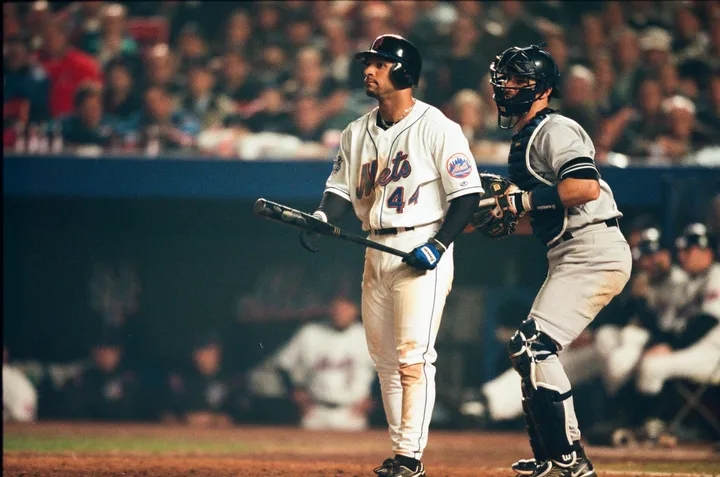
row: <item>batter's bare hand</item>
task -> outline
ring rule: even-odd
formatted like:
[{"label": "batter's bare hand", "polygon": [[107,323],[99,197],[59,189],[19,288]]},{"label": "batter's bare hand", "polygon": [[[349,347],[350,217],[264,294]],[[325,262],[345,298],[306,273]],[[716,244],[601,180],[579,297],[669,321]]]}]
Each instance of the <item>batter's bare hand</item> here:
[{"label": "batter's bare hand", "polygon": [[[312,244],[312,239],[318,234],[303,229],[300,233],[299,237],[301,246],[313,254],[320,250]],[[317,211],[311,215],[315,217],[324,222],[327,222],[327,216],[320,211]]]}]

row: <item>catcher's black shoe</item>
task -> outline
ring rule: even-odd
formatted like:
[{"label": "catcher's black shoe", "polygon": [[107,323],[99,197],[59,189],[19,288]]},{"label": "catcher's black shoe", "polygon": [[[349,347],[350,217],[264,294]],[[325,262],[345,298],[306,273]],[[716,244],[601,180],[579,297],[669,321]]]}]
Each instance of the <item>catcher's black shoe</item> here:
[{"label": "catcher's black shoe", "polygon": [[387,458],[380,467],[378,467],[373,470],[376,475],[380,477],[426,477],[424,466],[421,462],[415,471],[403,465],[393,458]]},{"label": "catcher's black shoe", "polygon": [[519,476],[531,476],[535,471],[538,465],[536,459],[533,458],[529,459],[522,459],[517,461],[511,465],[511,469]]},{"label": "catcher's black shoe", "polygon": [[598,477],[591,462],[583,453],[573,452],[573,458],[571,463],[565,463],[553,460],[547,460],[537,465],[532,477]]}]

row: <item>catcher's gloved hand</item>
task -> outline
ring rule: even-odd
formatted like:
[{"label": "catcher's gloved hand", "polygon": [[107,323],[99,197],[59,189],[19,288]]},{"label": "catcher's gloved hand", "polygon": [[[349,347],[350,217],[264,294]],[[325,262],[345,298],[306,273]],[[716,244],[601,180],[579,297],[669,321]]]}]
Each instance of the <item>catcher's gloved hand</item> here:
[{"label": "catcher's gloved hand", "polygon": [[[312,242],[312,238],[317,235],[316,233],[303,229],[300,233],[299,237],[301,246],[310,252],[315,253],[320,250],[314,246]],[[315,217],[324,222],[327,222],[327,216],[321,211],[317,211],[311,215]]]},{"label": "catcher's gloved hand", "polygon": [[500,196],[496,197],[497,207],[504,213],[509,213],[514,215],[517,217],[522,217],[531,208],[529,192],[519,190],[511,192],[508,190],[506,193]]},{"label": "catcher's gloved hand", "polygon": [[519,190],[516,186],[507,179],[498,175],[483,172],[479,174],[484,191],[481,200],[489,198],[495,198],[495,206],[480,208],[473,216],[471,224],[478,232],[492,239],[501,239],[506,238],[513,234],[517,226],[518,220],[530,207],[527,193]]},{"label": "catcher's gloved hand", "polygon": [[442,255],[445,251],[446,247],[436,239],[432,238],[426,243],[417,247],[410,252],[410,255],[401,261],[419,270],[425,271],[435,269]]}]

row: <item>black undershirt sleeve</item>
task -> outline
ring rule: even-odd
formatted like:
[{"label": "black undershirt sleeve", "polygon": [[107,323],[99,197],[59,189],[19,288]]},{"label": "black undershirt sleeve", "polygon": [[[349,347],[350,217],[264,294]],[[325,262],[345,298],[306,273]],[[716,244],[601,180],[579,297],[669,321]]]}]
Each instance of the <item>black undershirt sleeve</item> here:
[{"label": "black undershirt sleeve", "polygon": [[434,238],[440,242],[447,248],[465,228],[470,221],[473,215],[477,210],[480,197],[480,193],[474,193],[461,196],[450,201],[450,205],[444,221],[440,229]]},{"label": "black undershirt sleeve", "polygon": [[352,204],[350,202],[336,194],[329,192],[325,192],[320,203],[317,210],[319,210],[326,214],[329,223],[333,223],[339,219],[350,209]]},{"label": "black undershirt sleeve", "polygon": [[669,343],[675,351],[686,348],[695,344],[717,326],[719,326],[718,321],[714,316],[701,313],[690,319],[685,330],[681,333],[674,336]]}]

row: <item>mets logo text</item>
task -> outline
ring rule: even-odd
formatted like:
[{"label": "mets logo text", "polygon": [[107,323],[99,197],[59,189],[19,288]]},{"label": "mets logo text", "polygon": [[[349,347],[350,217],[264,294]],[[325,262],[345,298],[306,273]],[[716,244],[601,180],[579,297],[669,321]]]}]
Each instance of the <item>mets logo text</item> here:
[{"label": "mets logo text", "polygon": [[447,161],[446,166],[448,173],[453,177],[459,179],[464,178],[470,175],[472,171],[472,166],[469,159],[465,155],[461,153],[456,153],[450,157]]}]

